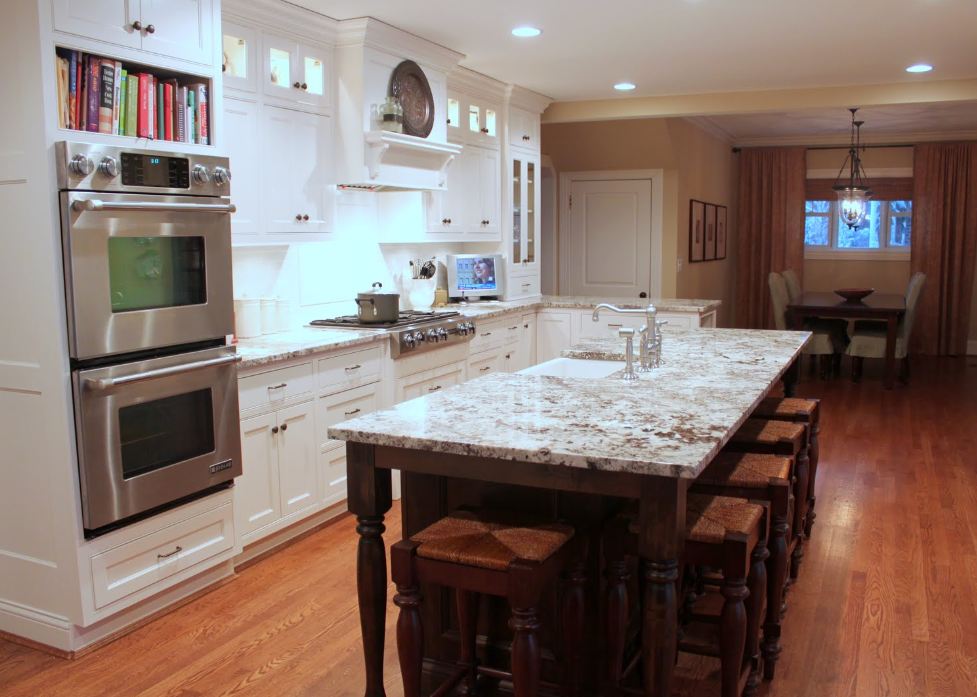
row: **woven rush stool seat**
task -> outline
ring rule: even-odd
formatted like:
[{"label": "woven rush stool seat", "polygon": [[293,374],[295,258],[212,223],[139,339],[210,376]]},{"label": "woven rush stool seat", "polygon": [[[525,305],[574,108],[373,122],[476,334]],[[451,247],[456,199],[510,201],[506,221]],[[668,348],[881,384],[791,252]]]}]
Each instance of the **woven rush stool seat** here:
[{"label": "woven rush stool seat", "polygon": [[[789,548],[788,541],[791,498],[791,477],[793,461],[790,457],[767,454],[721,452],[698,477],[689,491],[696,493],[740,497],[763,502],[769,507],[770,530],[767,545],[770,554],[767,560],[767,605],[763,629],[762,646],[764,677],[769,680],[774,677],[776,664],[783,649],[780,642],[782,615],[781,603],[770,600],[783,597],[789,565]],[[696,589],[690,585],[689,602],[693,602],[697,596]],[[704,585],[704,579],[699,578],[700,585]]]},{"label": "woven rush stool seat", "polygon": [[[736,697],[754,694],[759,684],[761,663],[759,648],[760,625],[766,605],[767,509],[762,505],[739,498],[689,493],[687,497],[684,563],[712,567],[721,571],[720,592],[723,604],[719,616],[696,615],[699,627],[709,636],[701,641],[679,640],[679,650],[719,657],[723,697]],[[608,663],[606,680],[617,688],[626,676],[624,672],[629,608],[627,584],[629,573],[624,557],[636,555],[640,529],[635,509],[630,507],[607,527],[604,544],[607,567],[606,627]],[[646,576],[655,571],[649,567],[641,572]]]},{"label": "woven rush stool seat", "polygon": [[[766,446],[772,448],[780,448],[801,447],[806,444],[806,430],[802,424],[772,419],[749,418],[737,431],[730,440],[730,444],[744,444]],[[782,454],[794,454],[785,452]]]},{"label": "woven rush stool seat", "polygon": [[[460,654],[457,669],[431,694],[446,695],[463,682],[468,695],[476,693],[478,675],[483,672],[495,677],[509,675],[498,670],[479,667],[476,654],[478,609],[480,593],[507,598],[512,611],[509,627],[513,630],[511,653],[511,676],[516,697],[535,697],[539,688],[540,662],[538,607],[543,590],[568,568],[574,551],[575,528],[564,523],[541,521],[516,512],[488,509],[459,509],[391,547],[391,574],[398,590],[393,601],[400,609],[397,625],[397,644],[405,697],[421,697],[424,640],[420,609],[422,602],[421,585],[433,584],[454,589],[458,617]],[[587,577],[573,574],[563,598],[564,606],[573,608],[562,613],[564,644],[570,657],[580,655],[584,633],[581,595]],[[574,685],[568,685],[567,694],[575,694]],[[564,670],[565,675],[575,675],[575,670]]]},{"label": "woven rush stool seat", "polygon": [[819,410],[819,404],[820,400],[794,397],[768,397],[763,399],[751,415],[756,418],[809,420],[816,416]]}]

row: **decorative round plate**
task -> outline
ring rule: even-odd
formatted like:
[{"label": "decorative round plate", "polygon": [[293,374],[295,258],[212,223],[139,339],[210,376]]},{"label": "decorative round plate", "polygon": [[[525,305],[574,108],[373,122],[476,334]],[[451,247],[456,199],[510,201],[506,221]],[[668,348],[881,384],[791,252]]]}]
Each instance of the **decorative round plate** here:
[{"label": "decorative round plate", "polygon": [[404,134],[426,138],[434,128],[435,108],[432,91],[424,72],[415,61],[405,60],[394,69],[390,83],[390,94],[399,99],[403,109],[403,130]]},{"label": "decorative round plate", "polygon": [[868,288],[846,288],[844,289],[836,289],[834,293],[842,297],[848,302],[858,302],[874,292],[874,289]]}]

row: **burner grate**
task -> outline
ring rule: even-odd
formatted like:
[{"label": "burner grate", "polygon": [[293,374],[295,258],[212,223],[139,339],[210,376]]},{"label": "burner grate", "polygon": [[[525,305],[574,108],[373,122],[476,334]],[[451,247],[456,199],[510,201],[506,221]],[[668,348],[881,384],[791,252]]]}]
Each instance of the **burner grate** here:
[{"label": "burner grate", "polygon": [[378,323],[364,323],[355,315],[349,315],[326,319],[312,320],[309,324],[314,327],[336,327],[378,329],[387,329],[398,328],[416,324],[422,324],[440,321],[459,316],[460,312],[454,311],[400,311],[398,320],[392,322]]}]

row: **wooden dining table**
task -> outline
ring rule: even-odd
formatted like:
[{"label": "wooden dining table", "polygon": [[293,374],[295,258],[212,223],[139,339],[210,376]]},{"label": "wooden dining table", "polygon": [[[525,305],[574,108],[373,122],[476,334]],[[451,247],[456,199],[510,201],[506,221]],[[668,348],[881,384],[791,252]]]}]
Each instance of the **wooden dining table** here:
[{"label": "wooden dining table", "polygon": [[905,296],[898,294],[873,293],[859,301],[846,301],[833,292],[804,292],[795,302],[788,304],[787,311],[789,325],[795,329],[802,329],[807,318],[833,318],[882,321],[886,323],[886,343],[885,347],[884,384],[885,389],[892,389],[895,381],[895,352],[898,324],[906,311]]}]

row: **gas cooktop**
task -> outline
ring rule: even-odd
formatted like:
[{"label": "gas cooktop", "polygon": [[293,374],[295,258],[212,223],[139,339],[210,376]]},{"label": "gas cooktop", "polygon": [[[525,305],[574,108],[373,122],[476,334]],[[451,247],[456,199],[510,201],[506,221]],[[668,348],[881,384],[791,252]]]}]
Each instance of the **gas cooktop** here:
[{"label": "gas cooktop", "polygon": [[387,330],[391,338],[391,352],[393,358],[428,350],[444,345],[470,340],[476,331],[474,320],[464,319],[458,311],[402,311],[397,321],[384,323],[364,323],[355,315],[310,321],[310,326],[326,328],[367,329]]}]

